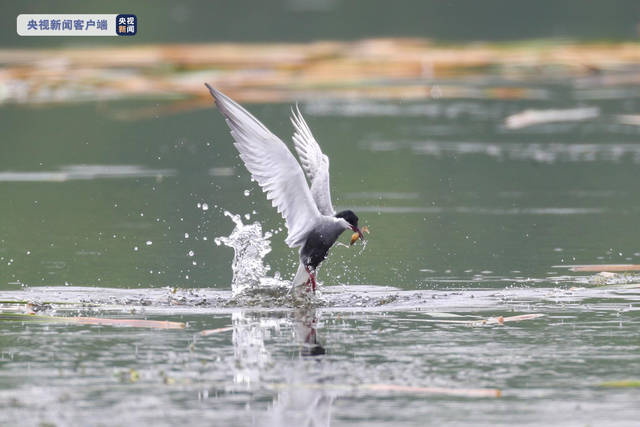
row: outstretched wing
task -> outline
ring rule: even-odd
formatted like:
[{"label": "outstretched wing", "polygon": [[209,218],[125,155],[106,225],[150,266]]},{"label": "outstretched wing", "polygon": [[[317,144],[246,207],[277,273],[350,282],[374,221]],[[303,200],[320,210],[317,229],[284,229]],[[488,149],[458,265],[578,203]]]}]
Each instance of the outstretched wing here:
[{"label": "outstretched wing", "polygon": [[289,233],[285,242],[291,247],[300,246],[305,240],[307,235],[317,222],[321,216],[315,204],[301,168],[291,152],[281,140],[270,132],[267,128],[242,107],[220,92],[206,84],[219,110],[225,116],[241,158],[252,176],[259,184],[285,220]]},{"label": "outstretched wing", "polygon": [[317,207],[321,214],[329,216],[335,215],[331,200],[329,176],[329,160],[327,156],[323,154],[320,148],[296,105],[296,111],[292,111],[292,116],[291,120],[296,131],[293,136],[295,147],[300,159],[303,168],[311,182],[311,193]]}]

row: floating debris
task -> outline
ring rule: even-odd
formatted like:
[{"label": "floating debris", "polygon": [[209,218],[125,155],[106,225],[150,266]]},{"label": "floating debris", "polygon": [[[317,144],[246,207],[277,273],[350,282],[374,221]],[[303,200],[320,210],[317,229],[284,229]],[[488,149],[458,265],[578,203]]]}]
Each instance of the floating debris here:
[{"label": "floating debris", "polygon": [[501,398],[501,391],[498,389],[476,389],[454,388],[430,387],[401,386],[399,385],[373,384],[371,385],[364,385],[358,388],[363,389],[377,391],[388,391],[410,393],[445,394],[444,395],[456,396],[473,397],[496,398]]},{"label": "floating debris", "polygon": [[613,388],[640,388],[640,380],[623,380],[619,381],[615,381],[603,382],[599,384],[600,387]]},{"label": "floating debris", "polygon": [[202,336],[206,336],[220,333],[234,330],[235,326],[227,326],[229,327],[225,327],[201,331],[200,333]]},{"label": "floating debris", "polygon": [[617,122],[621,124],[640,126],[640,115],[616,115],[614,117]]},{"label": "floating debris", "polygon": [[[434,319],[411,319],[405,318],[397,320],[416,322],[441,323],[456,324],[467,326],[473,326],[475,327],[489,325],[503,325],[509,322],[515,322],[538,319],[545,316],[545,314],[539,313],[533,313],[535,314],[530,314],[506,317],[502,316],[487,318],[483,318],[471,320],[456,320]],[[447,313],[438,313],[438,315],[433,317],[462,317],[457,315],[452,314],[448,316],[443,316]]]},{"label": "floating debris", "polygon": [[393,392],[417,394],[438,394],[454,396],[474,397],[483,398],[501,398],[501,390],[497,389],[481,389],[459,388],[429,387],[408,386],[404,385],[384,384],[366,384],[357,386],[339,385],[309,384],[272,384],[269,388],[280,389],[314,389],[351,390],[385,392]]},{"label": "floating debris", "polygon": [[596,106],[589,108],[582,108],[558,110],[551,109],[547,110],[536,110],[530,109],[510,116],[505,119],[505,126],[510,129],[521,129],[533,125],[558,122],[568,122],[583,121],[599,117],[601,111]]},{"label": "floating debris", "polygon": [[636,271],[640,271],[640,265],[626,264],[615,264],[611,265],[601,264],[595,265],[560,265],[552,266],[552,268],[567,268],[572,271],[579,272],[613,272]]},{"label": "floating debris", "polygon": [[128,370],[115,372],[114,375],[120,382],[125,383],[135,383],[140,379],[140,375],[139,372],[134,369],[130,369]]},{"label": "floating debris", "polygon": [[120,326],[162,329],[183,329],[187,326],[183,323],[166,321],[155,321],[136,319],[119,319],[105,318],[73,317],[47,316],[30,314],[10,313],[0,313],[0,321],[42,322],[45,323],[51,322],[82,325]]}]

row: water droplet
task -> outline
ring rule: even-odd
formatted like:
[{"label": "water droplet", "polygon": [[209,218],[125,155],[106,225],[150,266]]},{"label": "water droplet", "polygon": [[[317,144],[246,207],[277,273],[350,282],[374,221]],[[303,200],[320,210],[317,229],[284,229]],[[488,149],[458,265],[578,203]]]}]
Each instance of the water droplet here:
[{"label": "water droplet", "polygon": [[189,238],[189,234],[187,233],[185,233],[184,237],[187,238]]},{"label": "water droplet", "polygon": [[202,204],[201,206],[201,203],[197,203],[197,208],[201,208]]},{"label": "water droplet", "polygon": [[249,196],[250,194],[250,190],[245,190],[244,193],[245,196]]},{"label": "water droplet", "polygon": [[205,211],[209,209],[209,207],[207,203],[205,203],[202,205],[202,209]]},{"label": "water droplet", "polygon": [[152,240],[151,242],[150,240],[145,243],[148,245],[152,245]]},{"label": "water droplet", "polygon": [[194,251],[189,251],[188,255],[191,257],[195,256],[194,255]]},{"label": "water droplet", "polygon": [[138,247],[136,247],[138,246],[134,247],[134,251],[138,251]]}]

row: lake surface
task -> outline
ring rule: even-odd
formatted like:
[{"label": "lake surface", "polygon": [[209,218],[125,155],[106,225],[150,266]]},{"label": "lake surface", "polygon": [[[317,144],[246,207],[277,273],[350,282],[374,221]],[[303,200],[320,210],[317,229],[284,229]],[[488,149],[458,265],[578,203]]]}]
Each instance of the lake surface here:
[{"label": "lake surface", "polygon": [[[640,264],[640,253],[636,233],[640,202],[640,126],[620,123],[618,116],[637,113],[638,94],[631,89],[612,94],[561,84],[535,86],[537,97],[529,100],[433,99],[413,103],[388,101],[306,101],[299,107],[331,163],[332,192],[337,209],[351,208],[370,229],[367,246],[335,247],[320,273],[322,295],[312,309],[230,303],[233,250],[213,243],[216,237],[229,235],[235,225],[223,212],[241,214],[245,223],[259,222],[273,234],[266,263],[285,280],[295,273],[296,253],[284,245],[285,225],[241,164],[221,115],[213,109],[131,121],[116,120],[124,113],[161,106],[153,102],[84,104],[41,108],[4,107],[0,116],[3,141],[0,150],[0,300],[46,302],[42,314],[176,321],[186,323],[186,330],[169,330],[29,322],[0,322],[0,421],[5,424],[73,426],[128,425],[330,425],[334,426],[465,425],[636,425],[638,388],[612,386],[611,382],[637,380],[640,367],[640,293],[633,275],[618,278],[619,285],[600,286],[607,278],[571,271],[565,266],[584,264]],[[590,119],[537,124],[519,129],[506,127],[504,119],[527,109],[578,109],[596,109]],[[271,130],[290,144],[289,104],[248,105]],[[518,322],[494,320],[527,314],[545,315]],[[475,395],[477,391],[500,391],[501,398]],[[226,328],[204,336],[200,331]]]}]

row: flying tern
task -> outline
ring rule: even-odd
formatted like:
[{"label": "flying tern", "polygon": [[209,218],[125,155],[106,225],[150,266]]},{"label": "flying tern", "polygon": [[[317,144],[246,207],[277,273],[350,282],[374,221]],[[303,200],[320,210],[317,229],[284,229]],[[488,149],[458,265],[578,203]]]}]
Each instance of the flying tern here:
[{"label": "flying tern", "polygon": [[[284,219],[288,230],[288,236],[285,241],[291,248],[300,247],[299,254],[300,265],[292,282],[292,291],[306,285],[306,290],[316,292],[316,273],[319,266],[326,258],[330,249],[345,230],[353,230],[355,238],[365,240],[361,230],[358,226],[358,218],[354,212],[347,210],[336,213],[331,202],[329,174],[329,159],[321,150],[299,110],[292,110],[291,121],[295,129],[293,137],[294,145],[300,159],[300,164],[284,143],[265,126],[246,110],[224,94],[205,83],[215,101],[216,106],[225,117],[240,156],[252,177],[262,188]],[[305,173],[311,183],[311,187],[307,184]]]}]

